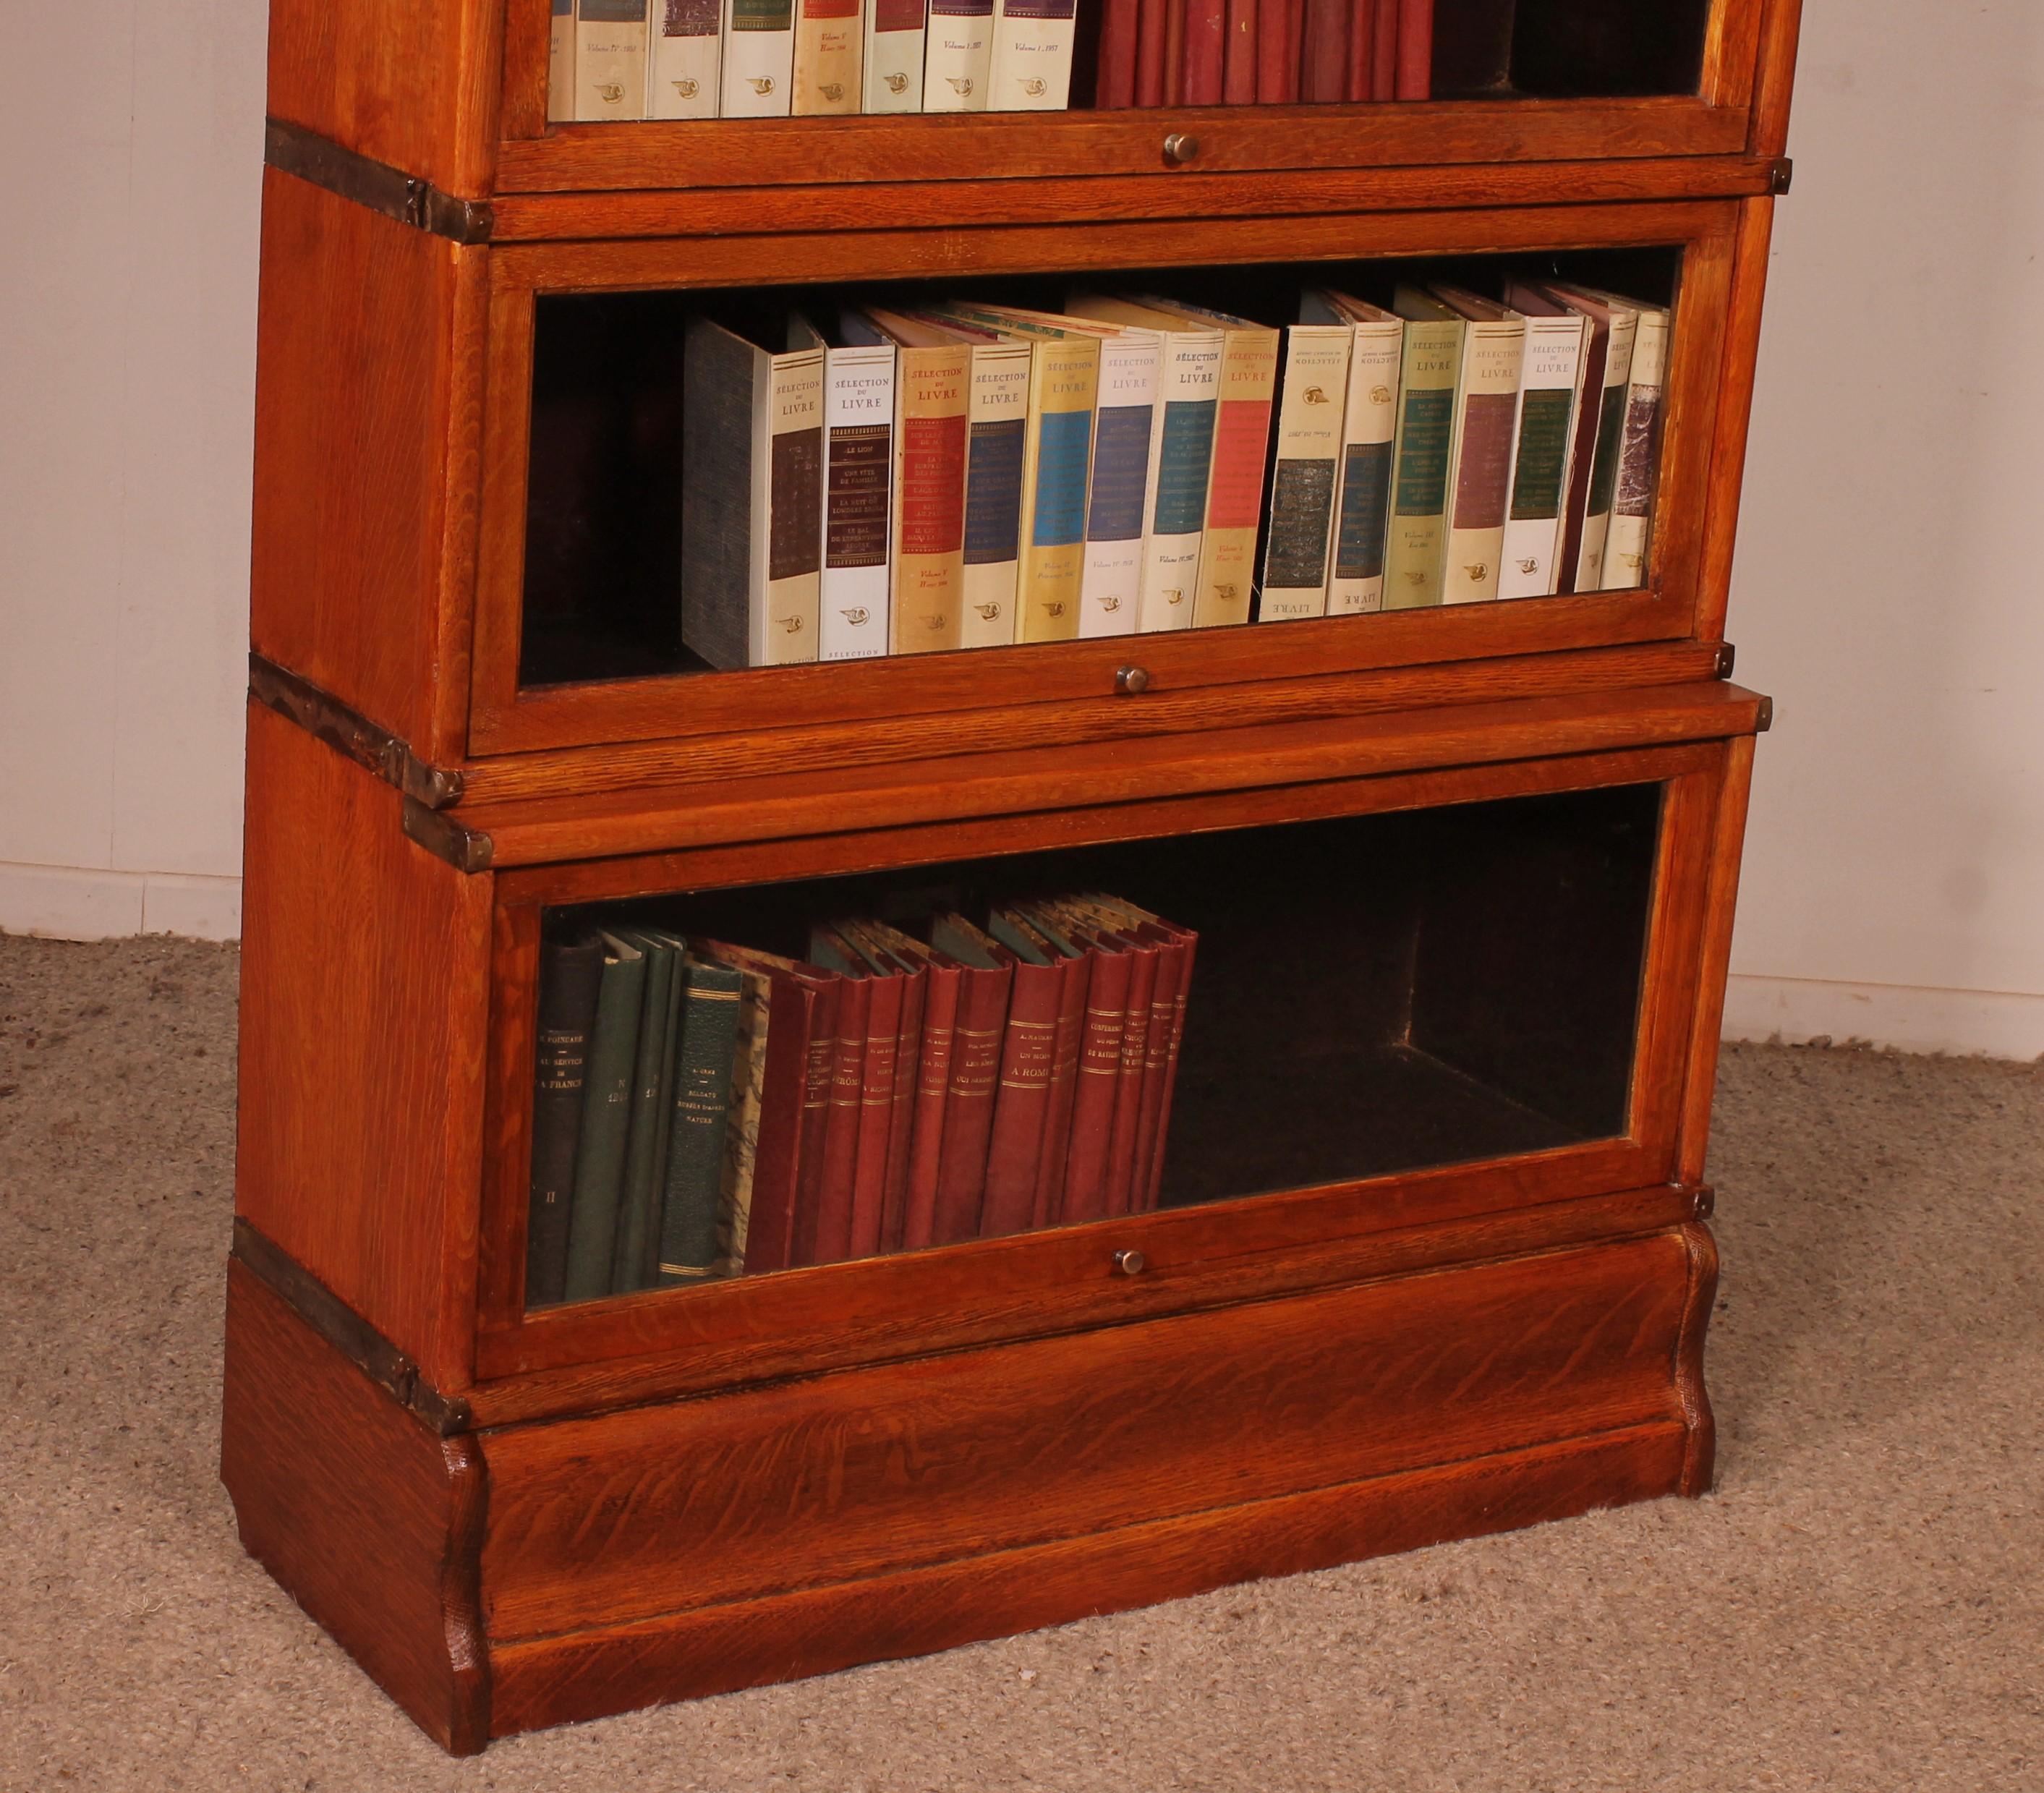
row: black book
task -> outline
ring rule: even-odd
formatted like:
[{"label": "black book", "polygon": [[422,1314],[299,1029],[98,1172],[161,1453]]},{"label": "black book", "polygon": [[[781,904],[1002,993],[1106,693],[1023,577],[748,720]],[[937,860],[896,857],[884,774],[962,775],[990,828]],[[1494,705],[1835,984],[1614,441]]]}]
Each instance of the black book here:
[{"label": "black book", "polygon": [[565,1300],[569,1227],[590,1038],[594,1024],[604,961],[602,946],[593,938],[548,940],[542,946],[531,1145],[531,1177],[526,1261],[526,1301],[528,1307],[556,1303]]}]

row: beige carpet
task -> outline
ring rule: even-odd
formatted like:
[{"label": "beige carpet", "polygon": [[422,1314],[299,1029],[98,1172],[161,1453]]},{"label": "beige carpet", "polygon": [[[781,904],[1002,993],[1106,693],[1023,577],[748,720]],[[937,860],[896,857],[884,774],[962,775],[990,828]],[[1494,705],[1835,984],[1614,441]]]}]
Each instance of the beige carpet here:
[{"label": "beige carpet", "polygon": [[1721,1438],[1718,1493],[1208,1597],[995,1645],[517,1740],[459,1764],[440,1757],[239,1550],[214,1465],[222,1267],[231,1206],[233,954],[163,941],[82,946],[0,939],[0,1788],[375,1790],[751,1789],[1326,1789],[1351,1793],[1773,1789],[1990,1790],[2044,1788],[2044,1526],[2039,1518],[2044,1341],[2044,1075],[2034,1068],[1809,1050],[1740,1049],[1725,1065],[1716,1161],[1725,1277],[1710,1359]]}]

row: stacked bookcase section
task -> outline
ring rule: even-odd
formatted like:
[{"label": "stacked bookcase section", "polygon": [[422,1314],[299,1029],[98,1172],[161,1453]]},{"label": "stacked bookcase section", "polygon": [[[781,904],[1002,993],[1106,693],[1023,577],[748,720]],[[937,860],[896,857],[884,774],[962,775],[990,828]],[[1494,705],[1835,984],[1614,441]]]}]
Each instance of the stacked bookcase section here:
[{"label": "stacked bookcase section", "polygon": [[[549,121],[550,0],[274,0],[260,323],[237,1230],[229,1273],[224,1470],[248,1548],[428,1732],[457,1752],[522,1730],[947,1645],[1220,1585],[1709,1485],[1713,1433],[1701,1357],[1715,1277],[1704,1146],[1758,698],[1733,685],[1723,622],[1773,205],[1781,190],[1796,0],[1436,0],[1427,101],[1102,102],[1106,37],[1146,9],[1078,6],[1067,110]],[[1247,409],[1174,429],[1161,369],[1211,339],[1262,368]],[[1015,382],[1012,419],[906,410],[900,395],[928,355]],[[1389,10],[1306,5],[1296,23],[1318,42]],[[869,420],[824,406],[884,372],[897,391]]]}]

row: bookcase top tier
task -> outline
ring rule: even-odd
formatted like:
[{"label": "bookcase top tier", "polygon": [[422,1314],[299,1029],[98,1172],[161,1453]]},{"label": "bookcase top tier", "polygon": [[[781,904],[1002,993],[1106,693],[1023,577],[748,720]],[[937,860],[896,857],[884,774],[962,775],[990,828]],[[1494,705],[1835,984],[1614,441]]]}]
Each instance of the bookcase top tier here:
[{"label": "bookcase top tier", "polygon": [[[801,190],[904,184],[920,189],[922,222],[1005,219],[1019,206],[1074,218],[1139,205],[1154,216],[1192,217],[1253,205],[1271,176],[1381,171],[1378,182],[1347,187],[1350,204],[1408,205],[1428,185],[1461,204],[1535,203],[1561,186],[1567,197],[1689,197],[1767,191],[1783,147],[1800,0],[1710,0],[1655,11],[1655,38],[1614,0],[1519,0],[1522,42],[1528,13],[1579,40],[1627,42],[1573,87],[1545,68],[1508,69],[1479,86],[1436,57],[1441,98],[1431,102],[563,125],[546,122],[548,0],[454,0],[428,10],[397,0],[272,0],[269,109],[277,122],[425,184],[409,196],[424,221],[436,195],[451,198],[458,228],[470,239],[663,234],[691,228],[684,196],[742,188],[752,217],[773,221],[783,198]],[[1462,11],[1479,27],[1512,18],[1507,0],[1445,0],[1435,41],[1452,45]],[[864,198],[838,206],[839,228],[859,228]],[[1316,188],[1287,210],[1324,207],[1330,194]],[[1573,167],[1528,183],[1529,164]],[[694,228],[741,228],[743,224],[705,221]]]}]

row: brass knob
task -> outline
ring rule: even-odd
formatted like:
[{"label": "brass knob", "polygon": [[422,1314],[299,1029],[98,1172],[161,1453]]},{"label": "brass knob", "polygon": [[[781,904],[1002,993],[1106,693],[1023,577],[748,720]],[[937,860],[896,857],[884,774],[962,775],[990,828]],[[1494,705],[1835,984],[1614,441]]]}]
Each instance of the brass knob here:
[{"label": "brass knob", "polygon": [[1150,676],[1145,669],[1138,666],[1126,666],[1117,669],[1116,678],[1116,688],[1117,693],[1125,695],[1138,695],[1147,691],[1150,685]]},{"label": "brass knob", "polygon": [[1120,1250],[1114,1254],[1113,1262],[1116,1270],[1123,1276],[1133,1277],[1141,1275],[1147,1268],[1147,1257],[1142,1251],[1135,1250]]},{"label": "brass knob", "polygon": [[1166,163],[1179,166],[1191,163],[1199,154],[1201,145],[1197,137],[1187,133],[1174,132],[1166,136],[1162,146],[1163,155]]}]

